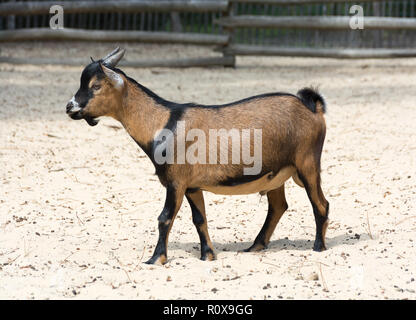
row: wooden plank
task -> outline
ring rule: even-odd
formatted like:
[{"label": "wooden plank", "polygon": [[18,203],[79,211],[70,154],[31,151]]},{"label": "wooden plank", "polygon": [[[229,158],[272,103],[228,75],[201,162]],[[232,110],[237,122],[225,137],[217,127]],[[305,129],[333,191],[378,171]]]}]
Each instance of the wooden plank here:
[{"label": "wooden plank", "polygon": [[[196,67],[232,66],[234,65],[234,59],[226,57],[207,57],[203,58],[195,58],[173,59],[156,59],[148,60],[122,61],[120,62],[119,66],[126,67],[139,67],[143,68],[160,67],[173,68]],[[61,65],[80,66],[84,66],[90,62],[90,59],[80,60],[67,59],[45,58],[24,58],[0,57],[0,63],[19,64],[44,65]]]},{"label": "wooden plank", "polygon": [[336,58],[348,58],[352,59],[361,58],[388,58],[411,57],[416,57],[416,48],[410,49],[383,49],[379,48],[375,49],[349,49],[327,48],[307,48],[285,47],[257,46],[243,45],[231,45],[226,50],[228,53],[238,55],[271,56],[282,56],[313,57]]},{"label": "wooden plank", "polygon": [[111,31],[93,30],[71,29],[67,28],[59,30],[55,30],[47,28],[33,28],[31,29],[24,29],[9,31],[0,31],[0,42],[5,41],[41,40],[69,40],[92,41],[131,41],[157,43],[180,43],[206,45],[225,45],[228,41],[227,35],[220,35],[189,33],[159,32],[133,31]]},{"label": "wooden plank", "polygon": [[377,0],[358,0],[360,1],[354,0],[229,0],[230,2],[247,3],[269,4],[272,5],[294,5],[315,4],[323,4],[344,3],[352,3],[357,4],[357,2],[373,2]]},{"label": "wooden plank", "polygon": [[0,3],[0,15],[22,15],[49,14],[49,10],[52,5],[61,5],[64,9],[64,13],[108,12],[122,12],[127,13],[147,11],[156,12],[169,12],[173,11],[188,12],[227,11],[228,1],[202,1],[186,0],[164,1],[155,1],[141,0],[127,1],[107,1],[103,2],[99,1],[95,2],[87,1],[44,1],[12,2]]},{"label": "wooden plank", "polygon": [[[347,16],[304,16],[300,17],[286,16],[273,17],[269,16],[261,16],[244,15],[240,16],[228,17],[215,20],[214,23],[218,23],[224,27],[233,28],[245,27],[250,28],[300,28],[330,30],[345,30],[350,29],[350,21],[351,17]],[[365,17],[364,22],[364,29],[387,29],[391,30],[398,29],[403,29],[416,30],[416,18],[380,17]]]}]

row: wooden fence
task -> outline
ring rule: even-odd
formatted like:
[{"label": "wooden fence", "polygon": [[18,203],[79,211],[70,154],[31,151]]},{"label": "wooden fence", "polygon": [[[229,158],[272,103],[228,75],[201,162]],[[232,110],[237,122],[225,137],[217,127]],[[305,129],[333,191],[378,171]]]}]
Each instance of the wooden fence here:
[{"label": "wooden fence", "polygon": [[[351,58],[372,58],[416,56],[416,0],[357,0],[201,0],[197,1],[181,0],[79,1],[32,1],[0,0],[0,41],[49,40],[121,41],[155,42],[160,43],[180,43],[215,46],[223,55],[216,57],[151,61],[147,60],[130,62],[132,66],[173,66],[177,67],[215,65],[234,66],[236,55],[267,55]],[[49,28],[49,7],[58,3],[64,7],[64,30],[53,30]],[[349,9],[354,3],[364,7],[364,30],[352,30],[349,25],[350,17]],[[17,63],[19,59],[0,57],[0,61],[12,61]]]}]

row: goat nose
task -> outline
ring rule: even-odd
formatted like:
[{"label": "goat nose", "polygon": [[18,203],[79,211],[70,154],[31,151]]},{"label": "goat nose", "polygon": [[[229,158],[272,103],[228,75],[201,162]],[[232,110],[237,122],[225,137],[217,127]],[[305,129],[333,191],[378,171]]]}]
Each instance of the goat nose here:
[{"label": "goat nose", "polygon": [[79,104],[75,99],[75,97],[73,97],[68,103],[66,107],[66,110],[67,114],[71,114],[79,112],[81,109]]},{"label": "goat nose", "polygon": [[67,113],[71,111],[70,110],[73,108],[73,104],[71,100],[66,106],[66,111]]}]

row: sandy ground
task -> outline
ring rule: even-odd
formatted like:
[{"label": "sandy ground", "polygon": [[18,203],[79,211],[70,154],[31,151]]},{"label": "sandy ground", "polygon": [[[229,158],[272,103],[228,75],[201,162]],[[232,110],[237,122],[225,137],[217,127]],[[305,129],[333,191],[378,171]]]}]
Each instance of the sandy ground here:
[{"label": "sandy ground", "polygon": [[[291,181],[287,183],[288,210],[275,231],[268,250],[258,253],[237,253],[250,245],[260,228],[266,215],[267,199],[258,195],[240,196],[224,196],[205,194],[210,233],[219,258],[214,262],[199,261],[199,241],[192,222],[189,205],[184,202],[170,235],[168,264],[164,266],[150,266],[143,263],[151,256],[158,234],[156,220],[163,206],[164,191],[156,177],[151,163],[123,129],[112,128],[116,121],[104,119],[94,129],[82,121],[72,121],[65,114],[65,105],[78,88],[81,67],[13,65],[0,64],[0,298],[37,299],[85,298],[202,299],[416,299],[416,275],[416,108],[415,103],[416,59],[350,61],[345,60],[239,57],[237,69],[124,69],[126,73],[165,98],[177,101],[195,101],[208,104],[225,103],[252,95],[273,91],[295,92],[305,85],[319,85],[328,102],[327,123],[328,127],[322,162],[322,186],[331,207],[327,243],[329,249],[321,254],[312,251],[315,228],[311,207],[305,192]],[[86,60],[106,54],[115,45],[93,44],[29,44],[2,44],[2,55],[72,57]],[[127,58],[211,54],[210,50],[189,47],[128,45]]]}]

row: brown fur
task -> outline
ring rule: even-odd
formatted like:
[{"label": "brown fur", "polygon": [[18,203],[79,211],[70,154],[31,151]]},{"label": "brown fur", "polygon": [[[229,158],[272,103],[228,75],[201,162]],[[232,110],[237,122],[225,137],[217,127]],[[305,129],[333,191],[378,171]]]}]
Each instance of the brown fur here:
[{"label": "brown fur", "polygon": [[[263,169],[265,173],[272,172],[276,174],[284,167],[298,163],[297,159],[305,159],[306,155],[316,152],[314,148],[319,149],[318,142],[319,137],[325,134],[325,124],[322,114],[313,114],[294,97],[288,96],[279,96],[250,101],[237,106],[226,107],[219,110],[193,107],[186,110],[182,118],[186,124],[186,132],[194,127],[203,130],[208,138],[209,129],[233,129],[257,128],[262,129],[262,149]],[[132,137],[143,145],[147,144],[152,142],[157,131],[164,128],[169,118],[169,111],[164,107],[159,105],[128,80],[126,101],[117,102],[119,106],[113,114],[119,115],[114,117],[121,122]],[[243,165],[227,164],[202,164],[170,165],[165,179],[161,181],[164,185],[171,181],[180,181],[190,188],[217,186],[219,182],[231,177],[236,177],[242,175]],[[218,159],[220,152],[220,146],[218,142]],[[231,161],[231,147],[228,154]],[[186,146],[187,147],[193,142],[189,142]]]}]

